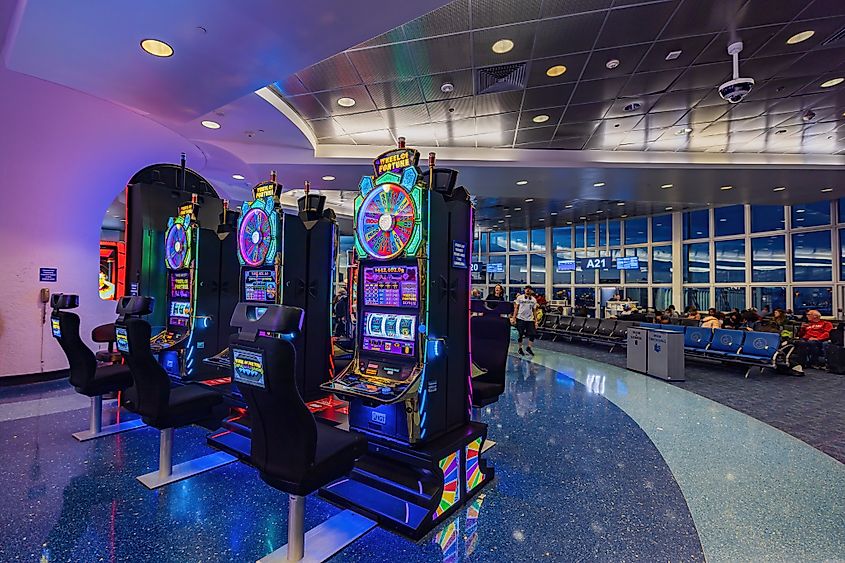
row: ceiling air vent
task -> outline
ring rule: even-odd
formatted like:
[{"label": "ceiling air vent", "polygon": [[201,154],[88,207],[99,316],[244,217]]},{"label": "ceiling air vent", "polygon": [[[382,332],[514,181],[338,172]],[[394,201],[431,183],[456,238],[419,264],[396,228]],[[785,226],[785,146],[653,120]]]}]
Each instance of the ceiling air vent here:
[{"label": "ceiling air vent", "polygon": [[526,85],[526,63],[515,63],[513,64],[497,65],[478,69],[477,74],[477,94],[483,94],[510,91],[524,89]]},{"label": "ceiling air vent", "polygon": [[824,46],[829,46],[835,44],[841,43],[845,38],[845,26],[838,31],[826,39],[822,44]]}]

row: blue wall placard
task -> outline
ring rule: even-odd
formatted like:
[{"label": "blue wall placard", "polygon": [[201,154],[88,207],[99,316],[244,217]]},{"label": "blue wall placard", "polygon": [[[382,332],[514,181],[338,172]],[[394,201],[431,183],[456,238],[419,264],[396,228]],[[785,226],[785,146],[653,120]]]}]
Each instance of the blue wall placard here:
[{"label": "blue wall placard", "polygon": [[39,282],[57,282],[57,268],[45,268],[41,267],[43,268],[39,268]]},{"label": "blue wall placard", "polygon": [[468,267],[467,244],[464,242],[452,240],[452,265],[454,268],[467,269]]}]

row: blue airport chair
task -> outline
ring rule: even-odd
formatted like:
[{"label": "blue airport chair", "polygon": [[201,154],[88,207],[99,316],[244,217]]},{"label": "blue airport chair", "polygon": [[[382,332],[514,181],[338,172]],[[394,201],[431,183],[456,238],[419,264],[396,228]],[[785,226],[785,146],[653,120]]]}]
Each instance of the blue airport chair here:
[{"label": "blue airport chair", "polygon": [[781,339],[780,335],[776,333],[762,332],[748,332],[745,336],[744,343],[737,356],[744,363],[749,363],[754,364],[747,369],[745,377],[748,377],[752,368],[756,366],[759,367],[761,372],[764,367],[776,368],[776,354],[780,347]]},{"label": "blue airport chair", "polygon": [[714,329],[713,336],[710,345],[706,352],[707,355],[729,358],[733,356],[736,356],[743,344],[746,332],[744,331],[728,329]]},{"label": "blue airport chair", "polygon": [[712,329],[708,328],[687,326],[684,331],[685,337],[684,342],[684,346],[686,350],[696,353],[705,351],[710,343],[713,335]]}]

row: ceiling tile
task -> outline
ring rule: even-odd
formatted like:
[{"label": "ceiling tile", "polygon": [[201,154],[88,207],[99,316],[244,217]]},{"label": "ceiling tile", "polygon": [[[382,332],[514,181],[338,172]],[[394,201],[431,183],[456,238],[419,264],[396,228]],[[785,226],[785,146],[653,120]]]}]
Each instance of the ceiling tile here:
[{"label": "ceiling tile", "polygon": [[477,147],[498,147],[506,145],[513,142],[515,132],[511,130],[512,131],[500,131],[476,135]]},{"label": "ceiling tile", "polygon": [[478,134],[487,134],[494,133],[498,131],[511,131],[517,128],[518,115],[515,111],[510,113],[503,113],[476,118],[476,130]]},{"label": "ceiling tile", "polygon": [[804,9],[805,5],[804,1],[792,2],[773,2],[769,0],[746,0],[742,7],[737,13],[736,21],[738,26],[742,28],[789,22],[794,18]]},{"label": "ceiling tile", "polygon": [[461,119],[447,121],[434,124],[434,131],[439,143],[446,141],[450,142],[457,138],[471,136],[475,135],[476,131],[475,118]]},{"label": "ceiling tile", "polygon": [[369,132],[359,133],[351,135],[357,144],[364,145],[375,145],[395,147],[396,145],[396,141],[388,130],[381,130]]},{"label": "ceiling tile", "polygon": [[468,68],[471,61],[471,33],[462,33],[458,34],[409,42],[408,44],[415,62],[415,70],[418,75],[426,75]]},{"label": "ceiling tile", "polygon": [[621,89],[627,81],[627,77],[616,78],[601,80],[585,81],[579,82],[571,100],[571,104],[576,104],[607,100],[614,100],[619,94]]},{"label": "ceiling tile", "polygon": [[595,13],[581,14],[562,18],[547,20],[541,20],[537,28],[537,34],[534,47],[534,57],[542,58],[569,53],[573,53],[591,50],[595,41],[596,36],[604,20],[605,12],[593,12]]},{"label": "ceiling tile", "polygon": [[[527,60],[531,58],[532,49],[537,22],[530,22],[472,31],[472,37],[474,64],[475,68]],[[500,54],[492,51],[493,44],[502,39],[509,39],[515,44],[510,52]]]},{"label": "ceiling tile", "polygon": [[273,86],[285,96],[291,96],[308,93],[309,91],[302,83],[296,75],[292,75],[284,79],[274,83]]},{"label": "ceiling tile", "polygon": [[611,10],[597,43],[596,48],[619,46],[653,41],[658,35],[676,8],[679,0],[674,1],[640,5]]},{"label": "ceiling tile", "polygon": [[731,62],[726,60],[725,62],[719,63],[696,65],[689,68],[682,74],[674,86],[675,89],[691,90],[703,88],[716,87],[731,77]]},{"label": "ceiling tile", "polygon": [[347,135],[332,137],[328,138],[320,139],[320,145],[333,145],[337,144],[342,145],[354,145],[355,143],[351,136]]},{"label": "ceiling tile", "polygon": [[353,49],[371,47],[404,41],[407,40],[402,26],[399,26],[376,37],[363,42],[355,46]]},{"label": "ceiling tile", "polygon": [[576,137],[572,138],[556,138],[550,142],[550,148],[574,150],[580,150],[589,139],[586,137]]},{"label": "ceiling tile", "polygon": [[[656,42],[651,47],[649,51],[642,60],[637,72],[645,72],[681,68],[685,68],[693,62],[710,42],[714,37],[710,35],[701,35],[703,36],[688,37],[681,39],[673,39]],[[677,58],[672,60],[666,60],[667,55],[674,51],[681,51]]]},{"label": "ceiling tile", "polygon": [[655,105],[653,106],[652,111],[666,111],[679,110],[691,108],[697,104],[702,98],[710,92],[710,89],[705,89],[681,91],[674,90],[661,96]]},{"label": "ceiling tile", "polygon": [[461,32],[470,30],[470,19],[469,0],[455,0],[402,26],[408,39],[416,39]]},{"label": "ceiling tile", "polygon": [[423,102],[423,97],[418,83],[416,79],[408,79],[367,85],[367,88],[377,108],[382,109],[398,106],[416,104]]},{"label": "ceiling tile", "polygon": [[516,143],[519,144],[539,142],[543,141],[547,142],[551,140],[557,127],[553,126],[548,127],[538,127],[518,130],[516,138]]},{"label": "ceiling tile", "polygon": [[816,0],[812,2],[805,3],[807,7],[798,15],[798,19],[826,18],[828,17],[842,15],[845,13],[845,8],[839,0]]},{"label": "ceiling tile", "polygon": [[[593,51],[586,65],[582,80],[619,77],[633,73],[639,64],[643,56],[649,48],[649,44],[640,44]],[[614,59],[619,61],[619,65],[612,69],[607,68],[607,62]]]},{"label": "ceiling tile", "polygon": [[590,121],[588,122],[571,123],[565,122],[560,124],[555,135],[555,138],[588,137],[594,133],[601,121]]},{"label": "ceiling tile", "polygon": [[[573,82],[577,82],[588,57],[588,53],[577,53],[541,59],[536,59],[530,62],[527,84],[529,87],[554,85]],[[551,77],[546,74],[549,68],[559,65],[566,66],[566,71],[561,76]]]},{"label": "ceiling tile", "polygon": [[568,102],[575,86],[574,84],[562,84],[560,85],[532,88],[526,89],[523,104],[523,110],[531,110],[561,106],[565,106]]},{"label": "ceiling tile", "polygon": [[506,0],[471,0],[471,19],[473,28],[478,29],[539,19],[541,0],[521,0],[517,2]]},{"label": "ceiling tile", "polygon": [[[439,74],[423,76],[419,77],[419,83],[426,102],[451,98],[458,98],[464,96],[470,96],[474,93],[473,74],[471,70],[459,70]],[[454,88],[452,92],[443,92],[441,88],[445,83],[451,83]]]},{"label": "ceiling tile", "polygon": [[[761,49],[756,52],[754,56],[768,56],[780,54],[788,54],[803,53],[821,46],[826,39],[836,32],[845,27],[845,17],[831,17],[821,20],[794,22],[782,27]],[[811,30],[815,32],[813,36],[800,43],[791,45],[786,43],[787,39],[798,33],[807,30]]]},{"label": "ceiling tile", "polygon": [[374,131],[386,128],[386,123],[378,111],[368,112],[348,115],[336,116],[335,120],[340,124],[344,131],[349,134]]},{"label": "ceiling tile", "polygon": [[[327,110],[333,115],[342,115],[375,110],[376,108],[367,90],[364,86],[352,86],[329,92],[319,92],[314,95]],[[354,99],[356,103],[351,107],[345,107],[338,105],[338,99],[345,97]]]},{"label": "ceiling tile", "polygon": [[475,96],[475,110],[476,116],[481,116],[502,113],[519,111],[523,94],[522,90],[509,92],[487,94]]},{"label": "ceiling tile", "polygon": [[727,22],[732,21],[731,14],[732,10],[726,10],[714,5],[714,2],[695,0],[685,0],[671,19],[661,35],[661,39],[667,39],[719,32],[724,30],[728,27]]},{"label": "ceiling tile", "polygon": [[566,16],[586,12],[605,10],[611,6],[612,0],[547,0],[543,1],[541,18],[550,18],[560,16]]},{"label": "ceiling tile", "polygon": [[417,125],[430,122],[430,117],[425,103],[415,105],[398,107],[380,111],[381,115],[388,128],[395,129],[410,125]]},{"label": "ceiling tile", "polygon": [[657,112],[651,112],[645,115],[634,128],[635,130],[673,127],[687,112],[684,110],[677,110],[679,111]]},{"label": "ceiling tile", "polygon": [[607,102],[597,102],[599,103],[577,104],[568,105],[564,114],[564,121],[568,123],[589,121],[601,119],[610,108],[612,104]]},{"label": "ceiling tile", "polygon": [[436,138],[434,126],[428,124],[420,125],[404,126],[400,128],[391,130],[391,133],[397,138],[403,136],[406,138],[408,146],[436,146]]},{"label": "ceiling tile", "polygon": [[387,46],[351,51],[347,54],[365,83],[382,82],[396,79],[412,77],[417,73],[407,43],[398,43]]},{"label": "ceiling tile", "polygon": [[359,84],[361,81],[355,69],[345,53],[341,53],[298,72],[297,75],[304,85],[313,92],[334,89]]},{"label": "ceiling tile", "polygon": [[475,116],[475,99],[471,96],[466,97],[433,102],[428,102],[428,108],[432,121],[443,121],[451,119],[459,119]]},{"label": "ceiling tile", "polygon": [[625,97],[634,97],[638,96],[665,92],[680,75],[682,71],[679,68],[674,70],[668,70],[644,73],[638,73],[630,77],[627,83],[620,92],[618,96]]},{"label": "ceiling tile", "polygon": [[320,103],[315,96],[306,93],[306,95],[287,97],[286,100],[303,118],[311,119],[327,117],[329,114]]},{"label": "ceiling tile", "polygon": [[331,118],[326,119],[312,120],[308,122],[314,133],[319,139],[333,137],[344,134],[342,127],[335,121]]},{"label": "ceiling tile", "polygon": [[758,28],[738,30],[734,35],[728,31],[718,34],[707,47],[703,49],[695,61],[697,65],[720,62],[725,65],[729,74],[731,70],[731,57],[727,52],[728,45],[738,39],[743,42],[743,50],[740,55],[740,71],[743,67],[742,62],[750,58],[780,30],[781,26],[767,26]]}]

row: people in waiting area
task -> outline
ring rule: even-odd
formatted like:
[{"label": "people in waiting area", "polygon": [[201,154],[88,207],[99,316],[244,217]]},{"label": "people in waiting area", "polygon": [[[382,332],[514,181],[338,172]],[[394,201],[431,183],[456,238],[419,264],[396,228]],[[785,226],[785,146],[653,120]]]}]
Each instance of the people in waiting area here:
[{"label": "people in waiting area", "polygon": [[710,329],[722,328],[723,323],[722,318],[720,318],[724,316],[713,308],[711,308],[705,316],[701,320],[701,326],[705,328],[712,328]]},{"label": "people in waiting area", "polygon": [[526,349],[529,355],[534,355],[533,348],[534,339],[537,333],[538,315],[539,309],[537,301],[532,287],[529,285],[524,287],[524,292],[518,295],[515,300],[514,310],[511,319],[511,323],[516,326],[518,333],[518,354],[525,355],[522,344],[525,337],[529,340]]},{"label": "people in waiting area", "polygon": [[664,312],[664,316],[665,315],[671,319],[674,318],[680,318],[680,314],[676,309],[674,305],[669,305]]},{"label": "people in waiting area", "polygon": [[505,294],[503,286],[501,284],[497,284],[489,294],[487,295],[486,300],[489,301],[505,301]]},{"label": "people in waiting area", "polygon": [[689,307],[686,314],[686,318],[700,321],[702,318],[700,312],[694,307]]},{"label": "people in waiting area", "polygon": [[654,322],[658,324],[670,324],[670,319],[667,313],[665,312],[657,312],[655,315],[655,320]]},{"label": "people in waiting area", "polygon": [[483,295],[481,290],[477,288],[474,288],[471,293],[471,299],[482,299]]},{"label": "people in waiting area", "polygon": [[760,332],[768,332],[780,334],[783,332],[787,319],[784,310],[779,308],[776,308],[771,315],[765,316],[753,326],[753,330]]},{"label": "people in waiting area", "polygon": [[764,305],[760,312],[760,316],[764,318],[770,316],[772,313],[769,307]]},{"label": "people in waiting area", "polygon": [[724,320],[723,324],[723,328],[740,330],[745,327],[745,322],[740,312],[736,308],[728,314]]},{"label": "people in waiting area", "polygon": [[805,350],[806,356],[805,365],[814,366],[818,365],[819,358],[823,356],[826,344],[830,339],[830,334],[833,329],[833,324],[821,318],[821,313],[817,310],[811,310],[806,313],[807,322],[802,325],[799,332],[799,345]]}]

